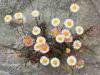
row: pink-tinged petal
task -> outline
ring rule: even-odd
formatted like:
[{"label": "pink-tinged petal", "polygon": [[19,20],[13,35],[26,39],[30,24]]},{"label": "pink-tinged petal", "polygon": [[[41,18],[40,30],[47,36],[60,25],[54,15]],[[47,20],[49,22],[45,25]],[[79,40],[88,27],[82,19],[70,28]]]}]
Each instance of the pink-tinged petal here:
[{"label": "pink-tinged petal", "polygon": [[65,37],[65,42],[73,42],[73,37],[71,35],[71,37],[67,39]]}]

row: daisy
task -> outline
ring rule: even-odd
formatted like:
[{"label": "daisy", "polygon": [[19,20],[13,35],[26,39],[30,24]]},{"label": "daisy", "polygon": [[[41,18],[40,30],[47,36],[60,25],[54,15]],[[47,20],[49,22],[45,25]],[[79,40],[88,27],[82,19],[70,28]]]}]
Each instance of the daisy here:
[{"label": "daisy", "polygon": [[49,63],[49,58],[45,56],[42,56],[40,59],[40,63],[45,66],[47,66]]},{"label": "daisy", "polygon": [[62,32],[63,35],[65,35],[65,38],[70,38],[71,34],[69,30],[65,29],[63,29]]},{"label": "daisy", "polygon": [[72,28],[74,25],[74,21],[71,19],[66,19],[64,23],[64,25],[68,28]]},{"label": "daisy", "polygon": [[51,24],[55,27],[59,25],[60,23],[60,19],[58,18],[54,18],[51,20]]},{"label": "daisy", "polygon": [[80,49],[81,45],[82,45],[80,41],[79,40],[75,40],[73,44],[73,48],[76,49]]},{"label": "daisy", "polygon": [[49,52],[49,45],[47,44],[41,44],[40,51],[41,53],[45,53]]},{"label": "daisy", "polygon": [[7,23],[11,22],[12,20],[12,16],[11,15],[7,15],[4,17],[4,21]]},{"label": "daisy", "polygon": [[59,67],[60,65],[60,60],[59,59],[55,57],[56,58],[52,58],[51,61],[51,66],[54,67]]},{"label": "daisy", "polygon": [[79,6],[78,4],[74,3],[72,5],[71,3],[70,10],[70,11],[74,13],[78,12],[80,7]]},{"label": "daisy", "polygon": [[56,41],[59,43],[63,43],[65,38],[65,36],[61,34],[60,34],[56,36]]},{"label": "daisy", "polygon": [[23,42],[25,46],[29,46],[33,45],[33,40],[31,36],[26,36],[23,38]]},{"label": "daisy", "polygon": [[15,12],[14,18],[17,19],[22,19],[23,18],[23,14],[21,12],[17,12],[16,14]]},{"label": "daisy", "polygon": [[79,26],[78,25],[75,29],[76,33],[79,35],[83,34],[84,30],[83,27]]},{"label": "daisy", "polygon": [[76,65],[77,61],[76,57],[74,56],[69,56],[67,59],[67,63],[69,66],[73,66]]},{"label": "daisy", "polygon": [[40,51],[41,44],[37,43],[34,45],[34,50],[36,51]]},{"label": "daisy", "polygon": [[15,19],[15,21],[17,24],[26,23],[26,19],[23,15],[23,18],[17,19]]},{"label": "daisy", "polygon": [[33,10],[31,13],[32,16],[35,17],[39,17],[40,15],[39,11],[37,10]]},{"label": "daisy", "polygon": [[42,36],[38,36],[36,42],[42,44],[46,43],[46,39]]},{"label": "daisy", "polygon": [[41,29],[37,26],[34,26],[32,32],[33,35],[39,35],[41,33]]},{"label": "daisy", "polygon": [[52,29],[52,34],[54,37],[58,35],[59,33],[59,29],[55,27],[55,28]]}]

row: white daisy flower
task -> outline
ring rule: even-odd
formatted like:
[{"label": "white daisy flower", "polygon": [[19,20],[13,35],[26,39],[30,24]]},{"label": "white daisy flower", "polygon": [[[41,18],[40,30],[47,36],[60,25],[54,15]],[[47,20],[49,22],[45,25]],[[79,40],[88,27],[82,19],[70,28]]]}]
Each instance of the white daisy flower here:
[{"label": "white daisy flower", "polygon": [[58,18],[54,18],[51,20],[51,24],[55,27],[59,25],[60,23],[60,19]]},{"label": "white daisy flower", "polygon": [[37,10],[33,10],[31,13],[32,16],[35,17],[39,17],[40,15],[39,11]]},{"label": "white daisy flower", "polygon": [[48,53],[49,51],[49,45],[47,44],[42,44],[40,48],[40,52],[43,53]]},{"label": "white daisy flower", "polygon": [[52,58],[51,61],[51,66],[55,68],[55,67],[59,67],[60,65],[60,60],[59,59],[55,57],[56,58]]},{"label": "white daisy flower", "polygon": [[72,28],[74,25],[74,21],[71,19],[66,19],[64,23],[64,25],[68,28]]},{"label": "white daisy flower", "polygon": [[65,35],[65,38],[70,38],[71,34],[69,30],[65,29],[63,29],[62,32],[63,35]]},{"label": "white daisy flower", "polygon": [[82,45],[80,41],[79,40],[75,40],[73,44],[73,48],[76,49],[80,49],[81,45]]},{"label": "white daisy flower", "polygon": [[73,66],[77,64],[77,60],[75,56],[69,56],[67,59],[67,63],[69,66]]},{"label": "white daisy flower", "polygon": [[17,19],[23,19],[23,14],[21,12],[17,12],[16,14],[15,12],[14,18]]},{"label": "white daisy flower", "polygon": [[4,17],[4,21],[7,23],[11,22],[12,20],[12,16],[11,15],[7,15]]},{"label": "white daisy flower", "polygon": [[70,11],[74,13],[78,12],[80,8],[78,4],[74,3],[72,5],[71,3],[70,10]]},{"label": "white daisy flower", "polygon": [[17,24],[21,24],[24,23],[22,24],[26,23],[26,19],[23,15],[23,17],[19,19],[15,19],[15,21]]},{"label": "white daisy flower", "polygon": [[65,36],[62,34],[60,34],[56,36],[56,41],[59,43],[63,43],[65,39]]},{"label": "white daisy flower", "polygon": [[41,33],[41,29],[37,26],[34,26],[32,32],[33,35],[39,35]]},{"label": "white daisy flower", "polygon": [[37,43],[34,45],[34,50],[36,51],[40,51],[40,48],[41,44]]},{"label": "white daisy flower", "polygon": [[38,36],[36,42],[41,44],[46,43],[46,39],[42,36]]},{"label": "white daisy flower", "polygon": [[42,56],[40,59],[40,63],[45,66],[47,66],[50,62],[49,63],[49,58],[45,56]]},{"label": "white daisy flower", "polygon": [[83,34],[84,30],[83,27],[79,26],[78,25],[75,29],[76,33],[79,35]]}]

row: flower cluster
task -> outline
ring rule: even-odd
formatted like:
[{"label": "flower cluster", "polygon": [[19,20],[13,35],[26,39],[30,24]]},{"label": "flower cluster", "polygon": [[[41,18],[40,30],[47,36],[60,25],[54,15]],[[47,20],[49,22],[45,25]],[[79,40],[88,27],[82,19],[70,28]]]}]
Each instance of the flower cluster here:
[{"label": "flower cluster", "polygon": [[4,20],[6,23],[10,23],[14,21],[15,22],[18,24],[25,23],[25,21],[26,21],[24,16],[21,12],[17,12],[13,15],[15,16],[7,15],[4,17]]},{"label": "flower cluster", "polygon": [[[79,69],[83,68],[85,64],[85,60],[79,57],[78,57],[77,53],[78,55],[81,49],[82,45],[82,44],[80,36],[83,35],[84,31],[83,27],[78,25],[76,27],[75,21],[71,18],[67,18],[63,23],[63,25],[61,25],[61,19],[56,17],[50,20],[52,28],[51,30],[47,29],[47,24],[43,23],[39,24],[39,23],[35,25],[31,28],[31,32],[29,31],[28,30],[28,34],[24,32],[27,32],[23,29],[24,36],[22,36],[22,43],[24,46],[21,50],[25,51],[22,53],[24,57],[28,58],[29,60],[33,62],[34,61],[43,65],[44,66],[48,66],[49,64],[53,67],[55,68],[61,66],[61,64],[62,64],[66,63],[69,67],[74,68],[74,67],[78,69]],[[18,24],[25,22],[26,22],[25,18],[21,12],[16,12],[14,16],[14,19],[13,18],[11,15],[7,15],[4,17],[4,21],[7,23],[9,23],[14,20],[14,21]],[[72,3],[70,7],[70,11],[73,13],[77,13],[79,10],[79,5],[75,3]],[[37,18],[40,16],[40,12],[37,10],[35,10],[31,12],[32,17]],[[62,28],[60,27],[63,26]],[[73,30],[74,32],[71,31]],[[26,54],[23,54],[24,53]]]},{"label": "flower cluster", "polygon": [[[26,19],[23,13],[19,12],[16,12],[13,16],[11,15],[7,15],[4,17],[4,21],[7,23],[10,23],[14,21],[15,23],[20,24],[27,22],[26,21]],[[35,18],[40,16],[39,11],[35,10],[34,9],[31,13],[32,17],[34,17]]]},{"label": "flower cluster", "polygon": [[[80,40],[78,40],[80,39],[75,37],[75,36],[79,36],[83,34],[84,30],[82,26],[73,26],[75,25],[73,20],[71,19],[66,19],[63,24],[65,25],[65,28],[64,28],[60,30],[59,31],[59,27],[58,27],[60,24],[60,19],[58,18],[53,18],[51,22],[51,24],[52,24],[54,28],[52,30],[52,37],[54,37],[57,43],[62,44],[64,43],[66,47],[65,48],[65,52],[66,54],[70,54],[70,56],[68,56],[66,61],[69,66],[76,66],[78,63],[77,64],[78,60],[75,55],[72,54],[73,49],[75,51],[77,51],[81,48],[82,44]],[[75,34],[73,34],[70,30],[74,27],[72,26],[76,27],[73,29],[75,30]],[[73,11],[74,11],[74,9],[70,9]],[[73,6],[74,5],[70,6],[73,7]],[[71,44],[70,45],[70,46],[67,45]],[[62,48],[63,50],[63,45]],[[82,63],[81,66],[83,65]],[[84,61],[83,59],[82,61]],[[75,5],[76,7],[76,4]]]}]

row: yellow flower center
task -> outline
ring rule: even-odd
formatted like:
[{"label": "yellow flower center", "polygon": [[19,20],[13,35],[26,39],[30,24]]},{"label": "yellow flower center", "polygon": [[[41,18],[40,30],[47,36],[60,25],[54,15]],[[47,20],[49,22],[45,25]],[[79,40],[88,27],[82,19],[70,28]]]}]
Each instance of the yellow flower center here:
[{"label": "yellow flower center", "polygon": [[57,24],[58,22],[58,20],[54,20],[54,24]]},{"label": "yellow flower center", "polygon": [[57,65],[58,62],[55,60],[53,62],[54,65]]},{"label": "yellow flower center", "polygon": [[56,28],[55,27],[52,31],[52,33],[55,37],[56,36],[59,34],[59,30]]},{"label": "yellow flower center", "polygon": [[23,15],[20,13],[16,13],[17,18],[18,17],[21,17]]},{"label": "yellow flower center", "polygon": [[37,49],[41,47],[39,46],[38,44],[36,47]]},{"label": "yellow flower center", "polygon": [[9,18],[11,17],[6,17],[7,20],[11,19]]},{"label": "yellow flower center", "polygon": [[72,22],[70,21],[68,21],[67,24],[68,26],[72,26]]},{"label": "yellow flower center", "polygon": [[78,9],[77,8],[74,4],[73,9],[74,10]]},{"label": "yellow flower center", "polygon": [[81,32],[81,29],[79,27],[77,31],[80,32]]},{"label": "yellow flower center", "polygon": [[46,63],[49,61],[47,59],[43,59],[43,62]]},{"label": "yellow flower center", "polygon": [[41,50],[45,51],[48,50],[48,46],[49,45],[45,44],[41,46]]},{"label": "yellow flower center", "polygon": [[42,43],[43,41],[43,39],[39,39],[39,42]]},{"label": "yellow flower center", "polygon": [[78,43],[74,44],[77,46],[75,47],[80,47],[80,44]]},{"label": "yellow flower center", "polygon": [[37,28],[36,30],[35,28],[34,32],[38,32]]},{"label": "yellow flower center", "polygon": [[69,32],[65,31],[67,32],[63,32],[63,33],[65,36],[69,36]]},{"label": "yellow flower center", "polygon": [[23,40],[24,43],[27,44],[31,44],[32,42],[32,38],[29,36],[25,36]]},{"label": "yellow flower center", "polygon": [[62,41],[62,37],[59,37],[58,40]]},{"label": "yellow flower center", "polygon": [[74,60],[72,59],[71,58],[69,62],[72,64],[74,63]]}]

